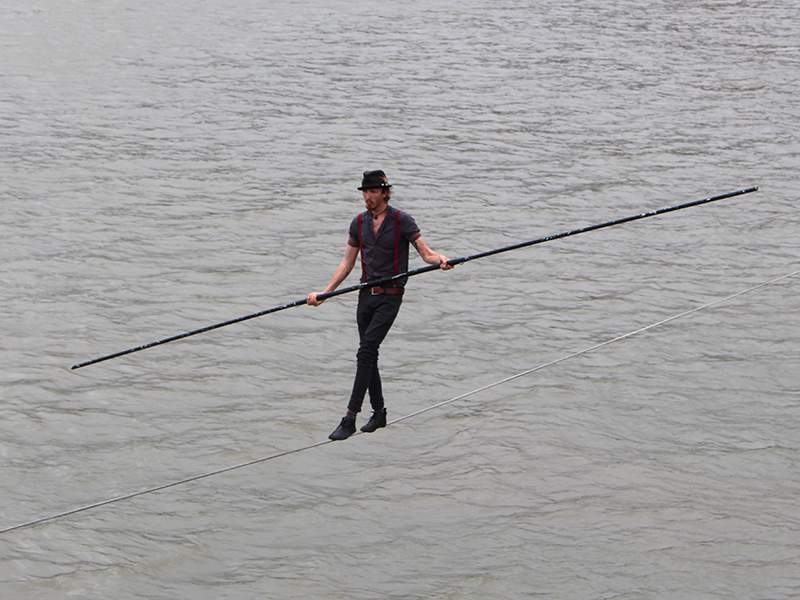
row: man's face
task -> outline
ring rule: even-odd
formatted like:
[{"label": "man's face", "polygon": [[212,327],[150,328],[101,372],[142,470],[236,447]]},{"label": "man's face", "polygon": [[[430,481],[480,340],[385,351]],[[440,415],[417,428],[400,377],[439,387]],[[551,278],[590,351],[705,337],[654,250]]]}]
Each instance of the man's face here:
[{"label": "man's face", "polygon": [[388,193],[387,191],[381,188],[375,188],[369,189],[362,190],[362,192],[367,210],[380,212],[382,204],[385,204],[385,200]]}]

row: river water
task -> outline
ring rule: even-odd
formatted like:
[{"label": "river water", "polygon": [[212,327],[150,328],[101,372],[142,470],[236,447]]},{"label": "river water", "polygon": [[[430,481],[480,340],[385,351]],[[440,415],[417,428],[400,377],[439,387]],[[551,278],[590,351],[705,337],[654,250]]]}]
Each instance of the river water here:
[{"label": "river water", "polygon": [[[800,7],[795,1],[420,1],[92,0],[0,2],[0,315],[0,461],[0,596],[7,598],[221,599],[800,598],[800,340],[798,275],[752,289],[800,270],[798,187],[800,162]],[[453,258],[753,186],[758,192],[499,255],[410,279],[401,314],[381,351],[390,421],[552,362],[578,355],[346,442],[332,443],[11,531],[11,527],[325,441],[343,414],[354,371],[356,295],[342,295],[315,309],[302,306],[74,371],[76,363],[300,299],[324,287],[343,254],[348,223],[363,207],[357,187],[363,169],[384,168],[395,185],[393,204],[415,216],[429,245]],[[588,348],[746,290],[744,294],[584,354]]]}]

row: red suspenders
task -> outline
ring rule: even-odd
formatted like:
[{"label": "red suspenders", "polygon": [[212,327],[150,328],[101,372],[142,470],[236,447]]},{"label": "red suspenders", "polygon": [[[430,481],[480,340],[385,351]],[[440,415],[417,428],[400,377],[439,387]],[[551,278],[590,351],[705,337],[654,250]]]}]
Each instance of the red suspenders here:
[{"label": "red suspenders", "polygon": [[[394,249],[394,276],[399,275],[399,251],[400,231],[399,220],[401,211],[397,210],[395,213],[395,219],[394,228],[395,232]],[[367,280],[366,268],[364,260],[364,252],[362,240],[362,219],[363,213],[359,213],[357,220],[358,238],[361,257],[362,269],[362,282],[366,282]]]},{"label": "red suspenders", "polygon": [[363,213],[359,213],[358,218],[357,226],[358,232],[358,239],[360,251],[361,260],[362,268],[362,282],[367,282],[366,269],[364,259],[364,254],[362,240],[362,217]]},{"label": "red suspenders", "polygon": [[401,211],[397,210],[395,214],[395,234],[394,257],[394,274],[395,276],[399,274],[399,247],[400,227],[399,220]]}]

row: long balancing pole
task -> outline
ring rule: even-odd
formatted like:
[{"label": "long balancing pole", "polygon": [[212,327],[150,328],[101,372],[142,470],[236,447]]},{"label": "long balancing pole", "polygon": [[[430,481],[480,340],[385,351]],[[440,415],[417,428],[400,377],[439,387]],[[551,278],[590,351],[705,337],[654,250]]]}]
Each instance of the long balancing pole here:
[{"label": "long balancing pole", "polygon": [[[758,191],[758,186],[745,189],[635,215],[577,229],[499,248],[447,261],[453,266],[505,252],[630,222],[712,202]],[[293,302],[170,337],[71,366],[73,370],[178,340],[294,307],[307,304],[306,298]],[[336,296],[359,290],[366,287],[377,287],[384,286],[396,280],[439,269],[441,265],[430,265],[393,276],[361,283],[317,296],[320,301]]]}]

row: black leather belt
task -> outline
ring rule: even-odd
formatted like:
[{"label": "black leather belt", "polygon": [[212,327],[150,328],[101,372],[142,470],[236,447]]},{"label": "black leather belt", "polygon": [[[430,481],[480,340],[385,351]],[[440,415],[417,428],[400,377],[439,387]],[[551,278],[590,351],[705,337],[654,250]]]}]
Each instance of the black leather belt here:
[{"label": "black leather belt", "polygon": [[395,287],[385,288],[376,287],[368,288],[368,290],[371,295],[394,294],[402,295],[404,292],[404,288]]}]

